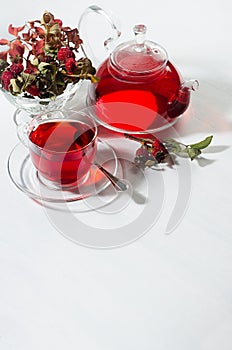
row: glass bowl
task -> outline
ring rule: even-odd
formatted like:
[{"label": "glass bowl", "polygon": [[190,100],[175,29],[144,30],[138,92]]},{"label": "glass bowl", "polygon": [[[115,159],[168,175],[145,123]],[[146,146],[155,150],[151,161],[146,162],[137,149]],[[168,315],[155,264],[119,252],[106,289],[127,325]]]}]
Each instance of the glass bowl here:
[{"label": "glass bowl", "polygon": [[82,81],[77,82],[79,83],[73,84],[68,84],[64,92],[60,95],[59,95],[54,99],[47,98],[43,99],[36,97],[32,98],[28,98],[20,95],[16,96],[13,95],[9,92],[1,87],[0,88],[1,91],[7,100],[19,110],[22,110],[29,114],[33,116],[42,112],[52,110],[62,109],[68,101],[69,101],[73,98],[76,92],[80,88]]}]

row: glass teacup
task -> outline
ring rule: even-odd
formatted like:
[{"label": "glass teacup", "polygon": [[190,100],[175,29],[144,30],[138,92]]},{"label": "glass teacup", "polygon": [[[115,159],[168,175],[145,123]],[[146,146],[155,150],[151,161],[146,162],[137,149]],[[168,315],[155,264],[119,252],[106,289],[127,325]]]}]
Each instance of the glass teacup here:
[{"label": "glass teacup", "polygon": [[95,121],[85,113],[73,111],[61,112],[60,110],[56,110],[41,114],[33,118],[23,130],[19,131],[19,135],[24,144],[28,147],[32,162],[37,170],[37,175],[40,181],[49,187],[58,189],[75,187],[87,180],[89,174],[95,158],[97,146],[97,127]]}]

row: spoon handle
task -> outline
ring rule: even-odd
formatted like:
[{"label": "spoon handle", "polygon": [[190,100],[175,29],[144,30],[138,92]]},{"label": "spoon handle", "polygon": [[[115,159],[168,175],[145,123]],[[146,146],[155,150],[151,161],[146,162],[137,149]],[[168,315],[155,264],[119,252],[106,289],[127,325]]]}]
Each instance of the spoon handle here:
[{"label": "spoon handle", "polygon": [[126,191],[128,189],[128,185],[118,178],[110,173],[103,167],[99,164],[95,162],[94,164],[98,167],[98,168],[109,180],[117,191],[121,191],[119,192]]}]

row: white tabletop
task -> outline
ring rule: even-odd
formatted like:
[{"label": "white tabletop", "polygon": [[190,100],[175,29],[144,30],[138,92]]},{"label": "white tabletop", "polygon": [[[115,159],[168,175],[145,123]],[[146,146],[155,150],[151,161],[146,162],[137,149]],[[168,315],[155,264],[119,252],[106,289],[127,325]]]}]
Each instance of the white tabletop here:
[{"label": "white tabletop", "polygon": [[[231,2],[223,0],[217,5],[207,0],[190,2],[181,0],[156,3],[148,0],[139,3],[120,1],[97,1],[98,5],[110,10],[120,17],[123,40],[130,39],[132,26],[136,23],[146,23],[149,38],[163,45],[186,78],[197,78],[200,82],[200,90],[193,94],[191,106],[185,115],[171,132],[188,143],[198,141],[209,135],[214,135],[212,144],[198,161],[183,160],[176,170],[167,170],[158,174],[150,170],[138,175],[142,183],[136,182],[136,189],[149,197],[144,204],[137,204],[126,194],[100,210],[77,214],[56,212],[46,209],[34,202],[14,186],[7,172],[7,160],[11,151],[18,141],[12,117],[14,109],[4,97],[0,95],[1,113],[0,142],[1,151],[0,166],[1,213],[0,246],[0,350],[48,350],[52,349],[111,350],[121,349],[132,350],[229,350],[232,346],[232,242],[230,217],[231,213],[232,177],[231,165],[232,153],[232,82]],[[27,0],[13,1],[5,3],[0,16],[0,36],[5,37],[8,23],[19,25],[26,19],[38,17],[44,9],[40,2],[33,3]],[[72,26],[76,25],[83,10],[93,2],[57,1],[46,8]],[[122,146],[124,160],[130,157],[129,145],[110,140],[117,151]],[[104,238],[100,243],[97,235],[104,234],[107,241],[105,248],[114,247],[118,249],[95,249],[104,246]],[[67,239],[65,235],[77,240],[79,244]],[[83,241],[88,236],[89,242]]]}]

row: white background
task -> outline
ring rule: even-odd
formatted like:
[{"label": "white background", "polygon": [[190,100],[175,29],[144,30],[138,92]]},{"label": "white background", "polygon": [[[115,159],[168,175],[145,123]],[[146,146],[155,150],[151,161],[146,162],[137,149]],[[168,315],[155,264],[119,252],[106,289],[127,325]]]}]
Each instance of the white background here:
[{"label": "white background", "polygon": [[[191,163],[192,191],[190,202],[183,220],[171,235],[164,234],[169,212],[169,192],[165,193],[167,200],[159,220],[147,234],[132,244],[113,250],[96,250],[82,247],[66,239],[54,228],[43,209],[16,189],[7,173],[7,159],[11,150],[18,141],[12,118],[14,108],[0,95],[1,108],[0,145],[1,152],[0,163],[1,220],[0,225],[0,350],[61,350],[65,349],[98,350],[154,350],[228,350],[232,348],[232,238],[231,234],[232,156],[231,144],[232,140],[232,70],[231,1],[214,2],[203,0],[189,2],[182,0],[160,2],[146,0],[139,2],[118,0],[114,1],[95,1],[98,5],[110,10],[120,18],[123,40],[131,37],[133,24],[143,23],[147,25],[149,38],[163,45],[184,76],[196,78],[200,80],[200,90],[194,94],[188,118],[181,120],[177,131],[186,142],[194,142],[210,134],[214,135],[212,152],[204,156],[214,161],[204,167],[198,162]],[[6,37],[8,24],[21,25],[25,19],[37,18],[47,9],[63,19],[63,23],[73,26],[77,25],[81,12],[93,2],[56,1],[48,3],[12,0],[4,3],[0,16],[0,37]],[[166,187],[171,190],[172,182],[170,175]],[[89,27],[97,33],[92,21]],[[99,54],[102,49],[99,41]]]}]

